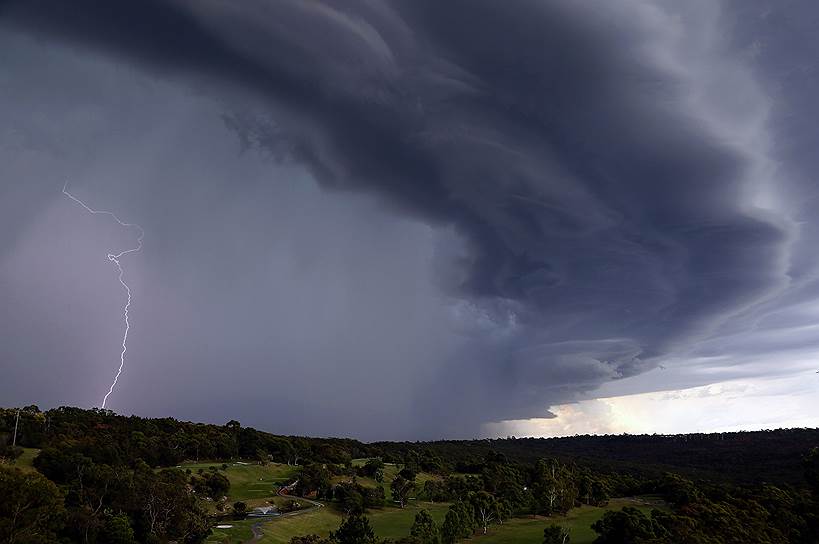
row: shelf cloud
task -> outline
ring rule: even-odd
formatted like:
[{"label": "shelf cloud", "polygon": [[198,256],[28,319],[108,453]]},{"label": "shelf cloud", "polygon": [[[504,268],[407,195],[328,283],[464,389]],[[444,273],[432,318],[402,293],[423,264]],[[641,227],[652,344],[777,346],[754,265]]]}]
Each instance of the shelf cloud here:
[{"label": "shelf cloud", "polygon": [[[49,249],[49,228],[80,220],[51,199],[46,186],[62,186],[61,167],[146,227],[144,261],[128,264],[139,286],[133,309],[132,377],[115,409],[150,412],[156,404],[187,417],[220,417],[216,405],[243,407],[246,421],[271,430],[357,434],[365,438],[474,436],[485,422],[552,416],[547,407],[592,397],[600,385],[639,376],[668,363],[682,369],[667,383],[644,384],[647,391],[710,383],[702,368],[732,368],[732,378],[803,372],[793,355],[817,348],[811,329],[818,307],[815,203],[817,80],[810,52],[819,45],[806,20],[817,20],[819,9],[768,2],[525,1],[509,5],[487,0],[346,2],[176,0],[134,2],[23,0],[0,2],[0,33],[11,76],[0,88],[0,111],[16,120],[0,149],[0,158],[18,157],[0,189],[2,290],[15,290],[43,254],[58,255],[61,263],[90,258],[91,250]],[[95,343],[95,333],[74,322],[36,351],[44,368],[66,364],[57,348]],[[25,378],[35,333],[29,330],[0,352],[13,366],[20,397],[39,394]],[[36,320],[48,305],[17,294],[13,298]],[[162,376],[161,399],[141,400],[139,390]],[[145,319],[176,315],[172,337]],[[237,384],[231,368],[269,382]],[[368,405],[363,414],[342,406],[352,397]],[[68,387],[81,397],[85,376]],[[105,295],[115,305],[118,292],[106,286]],[[173,373],[190,373],[191,389]],[[74,273],[99,264],[83,260]],[[43,402],[62,402],[55,390]],[[769,364],[751,364],[763,352]],[[88,356],[99,362],[106,347]]]}]

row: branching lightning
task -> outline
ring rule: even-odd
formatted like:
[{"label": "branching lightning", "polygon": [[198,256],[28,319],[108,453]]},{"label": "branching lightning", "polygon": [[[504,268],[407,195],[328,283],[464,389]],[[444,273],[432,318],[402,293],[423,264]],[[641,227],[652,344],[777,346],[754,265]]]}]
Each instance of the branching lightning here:
[{"label": "branching lightning", "polygon": [[137,243],[136,247],[122,251],[116,254],[108,252],[107,257],[116,267],[118,271],[118,280],[125,290],[127,296],[127,300],[123,311],[125,327],[121,346],[120,363],[112,383],[108,391],[104,396],[100,407],[104,409],[108,398],[112,393],[124,368],[127,349],[127,340],[130,327],[129,318],[129,311],[132,298],[131,290],[124,280],[124,272],[120,260],[123,256],[140,251],[143,245],[144,231],[140,225],[133,223],[126,223],[119,219],[114,213],[107,211],[94,210],[88,206],[82,201],[70,193],[67,189],[68,182],[66,180],[62,193],[78,204],[91,214],[95,214],[107,215],[113,218],[120,226],[128,228],[135,228],[138,232]]}]

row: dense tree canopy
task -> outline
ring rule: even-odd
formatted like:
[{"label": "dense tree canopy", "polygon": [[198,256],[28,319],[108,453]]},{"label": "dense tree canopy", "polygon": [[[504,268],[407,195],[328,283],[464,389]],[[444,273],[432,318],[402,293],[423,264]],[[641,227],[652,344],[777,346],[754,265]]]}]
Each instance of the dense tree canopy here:
[{"label": "dense tree canopy", "polygon": [[57,533],[64,523],[63,498],[56,485],[38,473],[23,473],[19,469],[0,466],[0,542],[23,544],[43,544],[57,541]]},{"label": "dense tree canopy", "polygon": [[[43,412],[33,405],[20,410],[19,444],[41,449],[33,464],[37,474],[0,467],[0,542],[82,542],[87,544],[161,542],[195,543],[204,541],[213,522],[203,504],[224,505],[231,484],[216,464],[241,459],[245,462],[290,464],[296,472],[294,494],[318,498],[343,515],[345,522],[329,536],[299,536],[298,544],[378,542],[366,517],[371,510],[385,508],[384,475],[390,472],[389,490],[397,507],[419,499],[449,504],[440,527],[425,510],[418,513],[402,544],[449,544],[486,531],[513,515],[559,516],[580,505],[604,506],[610,498],[651,494],[663,499],[668,507],[648,512],[630,508],[607,512],[595,525],[599,544],[627,542],[659,544],[775,543],[814,544],[819,540],[819,432],[800,430],[714,435],[586,437],[554,440],[516,439],[481,441],[364,444],[354,440],[278,436],[244,427],[236,420],[222,426],[120,416],[108,411],[60,408]],[[18,410],[0,410],[0,462],[12,462],[21,452],[8,444]],[[173,468],[184,460],[214,460],[213,468],[192,473]],[[565,544],[567,535],[561,528],[545,528],[544,542]],[[237,502],[229,515],[243,517],[247,505]],[[722,472],[717,478],[702,468],[710,462]],[[604,461],[595,448],[610,448],[612,459]],[[772,466],[779,459],[786,459],[778,470]],[[748,466],[759,472],[749,478]],[[673,449],[667,460],[657,458]]]}]

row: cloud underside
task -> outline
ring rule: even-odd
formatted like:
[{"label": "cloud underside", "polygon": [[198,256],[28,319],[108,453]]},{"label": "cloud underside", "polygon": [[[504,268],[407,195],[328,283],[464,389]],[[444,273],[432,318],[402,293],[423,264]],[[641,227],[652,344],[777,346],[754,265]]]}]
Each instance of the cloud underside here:
[{"label": "cloud underside", "polygon": [[[458,336],[467,340],[455,355],[447,353],[429,379],[413,386],[413,408],[423,432],[472,432],[480,422],[542,415],[550,404],[570,401],[613,379],[638,375],[673,357],[714,355],[748,342],[742,335],[752,326],[772,327],[765,341],[775,343],[792,306],[813,298],[815,263],[798,252],[810,232],[798,203],[806,182],[798,170],[777,161],[797,144],[776,147],[779,111],[771,106],[764,53],[751,57],[755,45],[733,18],[756,22],[766,6],[657,3],[518,2],[513,8],[491,1],[299,2],[144,1],[123,4],[89,0],[70,2],[29,0],[0,4],[6,24],[44,36],[56,47],[75,43],[221,102],[224,122],[244,146],[305,168],[327,192],[373,195],[383,210],[455,235],[457,242],[440,242],[433,264],[435,282],[449,298]],[[803,128],[798,143],[814,137]],[[231,190],[242,192],[242,180],[235,180]],[[797,327],[806,321],[793,313]]]}]

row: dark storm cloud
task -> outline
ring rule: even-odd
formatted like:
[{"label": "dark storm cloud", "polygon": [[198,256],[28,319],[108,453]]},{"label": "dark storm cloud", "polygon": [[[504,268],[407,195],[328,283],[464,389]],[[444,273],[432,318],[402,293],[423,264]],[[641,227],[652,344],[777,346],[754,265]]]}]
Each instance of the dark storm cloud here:
[{"label": "dark storm cloud", "polygon": [[[745,314],[786,291],[795,227],[790,215],[758,205],[754,192],[771,184],[762,171],[768,151],[743,138],[746,119],[766,115],[764,94],[754,95],[755,79],[727,70],[747,61],[733,45],[696,32],[717,20],[726,26],[736,17],[753,20],[759,13],[715,13],[709,5],[524,1],[508,5],[492,1],[320,2],[27,1],[0,3],[5,24],[35,32],[57,43],[80,43],[225,101],[225,121],[247,147],[259,147],[305,166],[326,189],[376,194],[385,208],[441,229],[453,228],[459,240],[440,240],[433,266],[437,280],[457,302],[451,310],[468,345],[456,358],[444,361],[414,395],[417,432],[470,432],[480,421],[537,415],[550,403],[569,400],[609,379],[634,375],[654,367],[659,360],[724,327],[729,317]],[[249,93],[264,104],[264,115],[235,99],[234,91]],[[788,187],[783,178],[778,189],[800,193],[798,180]],[[452,382],[463,387],[452,401]],[[242,192],[241,180],[229,190]]]}]

